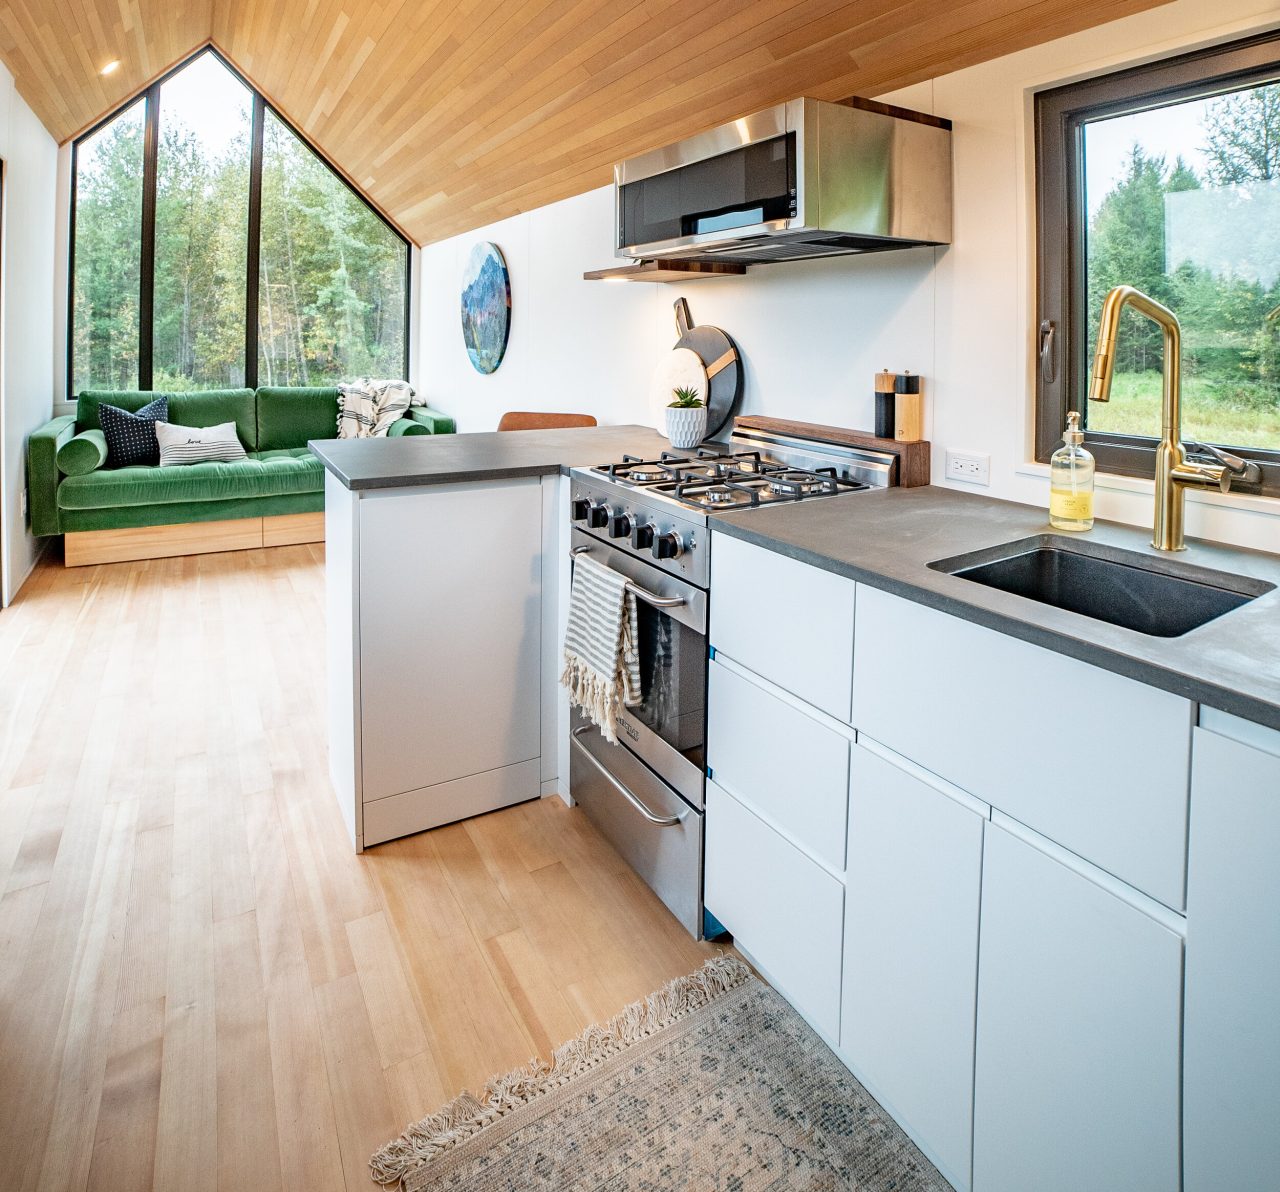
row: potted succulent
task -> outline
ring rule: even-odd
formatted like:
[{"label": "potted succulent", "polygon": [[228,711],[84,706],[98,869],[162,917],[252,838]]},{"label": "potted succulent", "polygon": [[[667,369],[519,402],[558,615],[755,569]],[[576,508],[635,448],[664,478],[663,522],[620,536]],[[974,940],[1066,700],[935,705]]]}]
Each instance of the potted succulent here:
[{"label": "potted succulent", "polygon": [[667,436],[674,448],[687,450],[698,446],[705,436],[707,423],[707,409],[697,390],[690,387],[681,387],[673,390],[673,400],[668,405],[666,412]]}]

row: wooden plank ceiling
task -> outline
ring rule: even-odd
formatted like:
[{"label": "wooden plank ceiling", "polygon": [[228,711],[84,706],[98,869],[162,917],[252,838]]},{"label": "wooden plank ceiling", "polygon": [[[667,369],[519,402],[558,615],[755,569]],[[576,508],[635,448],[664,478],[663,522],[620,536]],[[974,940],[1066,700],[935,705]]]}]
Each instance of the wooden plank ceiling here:
[{"label": "wooden plank ceiling", "polygon": [[[73,136],[191,50],[211,39],[264,93],[420,244],[429,242],[608,183],[611,163],[798,94],[831,100],[853,94],[871,96],[1155,6],[1166,0],[912,0],[364,0],[0,0],[0,54],[22,94],[59,140]],[[104,78],[97,71],[112,58],[122,66]]]}]

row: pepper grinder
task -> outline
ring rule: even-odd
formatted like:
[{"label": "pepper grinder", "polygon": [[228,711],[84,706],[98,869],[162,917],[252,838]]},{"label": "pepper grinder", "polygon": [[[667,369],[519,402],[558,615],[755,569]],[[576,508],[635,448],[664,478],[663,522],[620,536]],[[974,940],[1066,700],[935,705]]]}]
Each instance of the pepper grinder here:
[{"label": "pepper grinder", "polygon": [[876,437],[890,439],[895,438],[896,420],[896,397],[895,390],[896,376],[887,369],[875,375],[875,409],[874,432]]}]

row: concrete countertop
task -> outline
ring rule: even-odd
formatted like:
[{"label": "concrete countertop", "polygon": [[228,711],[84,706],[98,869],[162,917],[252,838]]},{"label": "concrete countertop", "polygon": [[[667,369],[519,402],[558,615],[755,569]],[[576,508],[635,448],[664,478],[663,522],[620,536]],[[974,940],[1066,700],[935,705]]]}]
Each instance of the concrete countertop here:
[{"label": "concrete countertop", "polygon": [[[926,564],[1052,531],[1044,509],[933,487],[855,493],[823,500],[725,513],[714,518],[713,529],[1165,690],[1280,730],[1280,588],[1177,638],[1152,637],[930,569]],[[1159,560],[1163,570],[1189,564],[1280,584],[1280,556],[1192,540],[1178,556],[1156,551],[1150,544],[1150,529],[1100,522],[1087,535],[1061,535],[1134,551]],[[1090,709],[1084,715],[1123,715],[1123,709]]]},{"label": "concrete countertop", "polygon": [[652,458],[671,445],[653,429],[636,425],[579,428],[414,436],[392,438],[310,441],[309,448],[348,489],[356,491],[553,474],[572,467],[602,464],[618,459],[623,453]]}]

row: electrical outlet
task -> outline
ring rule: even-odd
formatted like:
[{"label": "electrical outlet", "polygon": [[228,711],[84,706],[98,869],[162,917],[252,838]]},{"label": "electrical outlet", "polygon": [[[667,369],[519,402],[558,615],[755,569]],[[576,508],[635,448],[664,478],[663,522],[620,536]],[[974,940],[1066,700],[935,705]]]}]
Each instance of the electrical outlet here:
[{"label": "electrical outlet", "polygon": [[947,479],[982,485],[990,485],[990,455],[948,450],[945,456],[945,475]]}]

